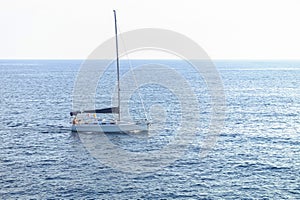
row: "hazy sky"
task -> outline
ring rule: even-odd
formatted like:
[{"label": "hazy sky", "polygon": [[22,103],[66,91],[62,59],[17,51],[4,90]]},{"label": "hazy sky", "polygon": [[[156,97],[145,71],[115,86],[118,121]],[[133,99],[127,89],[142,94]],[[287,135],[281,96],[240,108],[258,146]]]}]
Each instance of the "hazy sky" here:
[{"label": "hazy sky", "polygon": [[300,1],[295,0],[178,0],[117,0],[113,1],[103,0],[0,0],[0,59],[7,59],[22,58],[29,59],[46,59],[50,58],[59,59],[84,59],[102,42],[113,36],[114,32],[113,17],[113,9],[117,10],[119,26],[122,32],[140,28],[161,28],[173,30],[185,35],[200,44],[212,59],[300,59]]}]

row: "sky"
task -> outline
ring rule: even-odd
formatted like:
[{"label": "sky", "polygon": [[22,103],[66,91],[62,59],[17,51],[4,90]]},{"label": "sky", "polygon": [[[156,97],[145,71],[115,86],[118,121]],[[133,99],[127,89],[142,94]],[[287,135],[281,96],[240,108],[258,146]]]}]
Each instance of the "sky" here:
[{"label": "sky", "polygon": [[160,28],[172,30],[182,34],[193,40],[203,48],[212,59],[300,59],[300,28],[299,24],[300,14],[300,1],[296,0],[183,0],[178,1],[172,0],[90,0],[0,0],[0,59],[85,59],[101,43],[114,36],[113,8],[117,10],[119,28],[123,32],[143,28]]}]

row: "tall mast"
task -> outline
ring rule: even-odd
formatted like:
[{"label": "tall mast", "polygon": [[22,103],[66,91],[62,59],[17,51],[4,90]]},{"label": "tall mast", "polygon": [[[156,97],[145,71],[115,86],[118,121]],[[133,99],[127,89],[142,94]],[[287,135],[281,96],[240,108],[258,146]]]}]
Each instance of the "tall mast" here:
[{"label": "tall mast", "polygon": [[116,50],[116,54],[117,60],[116,58],[117,64],[117,78],[118,100],[118,121],[120,121],[120,82],[119,67],[119,58],[118,47],[117,26],[116,12],[117,11],[113,10],[114,14],[115,30]]}]

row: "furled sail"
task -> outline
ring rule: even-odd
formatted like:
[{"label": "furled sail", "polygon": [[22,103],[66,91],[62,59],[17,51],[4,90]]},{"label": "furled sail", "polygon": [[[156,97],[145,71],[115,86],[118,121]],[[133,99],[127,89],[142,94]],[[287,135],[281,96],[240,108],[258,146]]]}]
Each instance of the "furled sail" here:
[{"label": "furled sail", "polygon": [[117,107],[109,107],[111,108],[97,109],[93,110],[77,111],[70,112],[70,115],[73,116],[74,116],[81,113],[104,113],[102,114],[109,113],[119,113],[119,108]]}]

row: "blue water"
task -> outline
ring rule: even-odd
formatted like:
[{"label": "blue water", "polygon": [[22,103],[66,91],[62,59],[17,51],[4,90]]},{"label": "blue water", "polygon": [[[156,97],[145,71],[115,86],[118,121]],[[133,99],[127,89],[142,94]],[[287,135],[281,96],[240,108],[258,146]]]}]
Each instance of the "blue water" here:
[{"label": "blue water", "polygon": [[[1,60],[0,65],[0,109],[0,198],[43,199],[60,199],[64,198],[75,199],[185,199],[300,199],[300,61],[218,61],[214,62],[222,79],[226,101],[226,112],[224,126],[213,148],[205,158],[198,155],[202,148],[200,144],[208,125],[210,111],[209,96],[205,87],[205,82],[180,61],[158,61],[166,65],[170,65],[190,81],[201,107],[201,119],[196,130],[196,139],[188,147],[181,158],[152,172],[125,172],[109,165],[92,156],[79,134],[70,132],[69,113],[72,109],[73,89],[82,60],[55,61],[39,60]],[[154,127],[159,124],[160,129],[152,135],[148,136],[113,135],[108,137],[113,143],[127,151],[151,151],[161,149],[171,141],[175,134],[173,130],[180,126],[178,110],[182,109],[178,100],[168,89],[154,84],[141,87],[140,91],[145,98],[145,108],[148,113],[152,105],[157,104],[166,109],[166,122],[162,124],[152,116]],[[130,110],[134,104],[137,110],[141,109],[141,102],[130,103]],[[101,97],[101,90],[106,88],[98,88],[96,97]],[[134,65],[149,61],[133,61]],[[133,102],[138,98],[136,92],[132,97]],[[99,100],[98,104],[104,104],[108,102]]]}]

